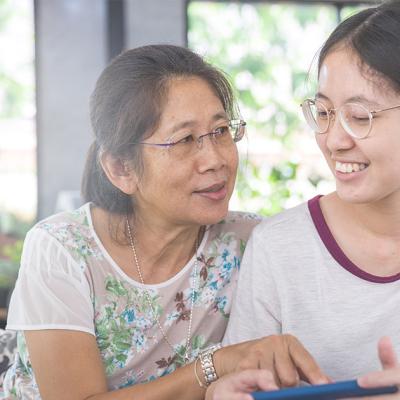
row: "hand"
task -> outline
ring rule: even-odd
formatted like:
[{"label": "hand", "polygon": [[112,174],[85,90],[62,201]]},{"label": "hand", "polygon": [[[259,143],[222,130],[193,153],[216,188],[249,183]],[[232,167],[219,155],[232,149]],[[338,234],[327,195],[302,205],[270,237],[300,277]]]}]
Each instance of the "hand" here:
[{"label": "hand", "polygon": [[274,390],[279,389],[274,382],[273,374],[270,371],[257,369],[255,370],[248,370],[226,375],[215,382],[207,389],[205,400],[254,400],[250,393],[259,390]]},{"label": "hand", "polygon": [[[386,337],[382,337],[378,343],[378,352],[383,370],[370,373],[358,379],[358,383],[361,387],[368,388],[387,386],[395,385],[400,386],[400,366],[390,338]],[[390,395],[381,396],[370,398],[373,399],[400,399],[400,392]]]},{"label": "hand", "polygon": [[259,339],[225,347],[215,353],[213,357],[218,376],[223,376],[232,372],[250,369],[265,369],[271,371],[273,375],[275,383],[280,387],[286,387],[297,386],[301,379],[312,384],[318,384],[329,383],[330,381],[321,371],[319,367],[313,358],[297,339],[291,335],[274,335]]}]

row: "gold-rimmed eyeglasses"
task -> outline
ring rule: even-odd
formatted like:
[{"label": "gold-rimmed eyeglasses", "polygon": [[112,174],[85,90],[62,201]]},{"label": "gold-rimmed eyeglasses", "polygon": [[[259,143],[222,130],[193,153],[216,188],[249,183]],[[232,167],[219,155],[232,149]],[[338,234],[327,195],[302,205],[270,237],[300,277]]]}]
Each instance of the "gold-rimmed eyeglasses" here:
[{"label": "gold-rimmed eyeglasses", "polygon": [[203,134],[197,137],[192,134],[183,135],[178,138],[174,137],[164,143],[140,142],[136,142],[130,143],[136,145],[143,145],[160,147],[168,149],[169,153],[174,157],[178,159],[182,159],[187,158],[194,154],[197,150],[202,148],[203,142],[206,137],[209,137],[213,144],[223,147],[228,147],[241,140],[245,133],[246,121],[235,119],[222,124],[211,132]]},{"label": "gold-rimmed eyeglasses", "polygon": [[400,105],[393,106],[383,109],[373,111],[369,110],[363,105],[359,103],[346,103],[339,107],[328,109],[321,101],[310,99],[305,99],[301,105],[305,119],[310,128],[316,133],[322,134],[327,132],[329,128],[331,120],[337,115],[344,130],[352,137],[358,139],[364,139],[368,137],[372,128],[372,123],[375,115],[382,112],[400,108]]}]

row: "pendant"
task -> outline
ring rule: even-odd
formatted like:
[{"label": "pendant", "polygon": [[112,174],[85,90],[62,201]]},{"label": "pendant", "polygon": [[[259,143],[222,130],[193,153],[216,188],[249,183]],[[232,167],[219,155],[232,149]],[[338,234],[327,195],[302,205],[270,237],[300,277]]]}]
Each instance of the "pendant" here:
[{"label": "pendant", "polygon": [[184,360],[185,364],[188,364],[190,362],[190,358],[187,352],[186,352],[184,356]]}]

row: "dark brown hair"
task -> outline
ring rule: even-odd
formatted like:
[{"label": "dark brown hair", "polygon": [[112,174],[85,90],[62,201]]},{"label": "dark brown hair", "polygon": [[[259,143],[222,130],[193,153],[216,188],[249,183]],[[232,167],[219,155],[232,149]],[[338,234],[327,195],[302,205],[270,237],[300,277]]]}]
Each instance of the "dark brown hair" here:
[{"label": "dark brown hair", "polygon": [[394,0],[385,2],[379,6],[366,9],[350,17],[337,26],[325,43],[320,52],[318,64],[318,71],[319,71],[327,55],[338,47],[345,46],[354,52],[360,58],[361,64],[388,82],[395,92],[400,92],[400,0]]},{"label": "dark brown hair", "polygon": [[132,145],[133,142],[139,142],[150,136],[157,128],[166,98],[168,86],[172,79],[182,77],[197,77],[203,79],[217,95],[229,117],[234,118],[238,113],[231,85],[223,73],[203,60],[200,56],[186,48],[170,45],[150,45],[129,50],[116,57],[104,70],[98,80],[90,101],[90,114],[95,140],[89,150],[82,182],[82,192],[83,198],[112,213],[124,214],[133,212],[132,198],[122,192],[109,181],[99,162],[99,156],[103,151],[118,159],[130,161],[140,176],[142,170],[141,155],[141,146]]}]

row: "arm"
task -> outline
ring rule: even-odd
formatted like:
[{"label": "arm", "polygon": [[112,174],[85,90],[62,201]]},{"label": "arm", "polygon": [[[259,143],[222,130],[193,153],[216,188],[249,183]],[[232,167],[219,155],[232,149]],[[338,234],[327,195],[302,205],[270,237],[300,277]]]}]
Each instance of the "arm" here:
[{"label": "arm", "polygon": [[[45,400],[50,399],[64,400],[109,399],[130,399],[134,398],[147,399],[182,399],[187,398],[200,399],[204,397],[204,389],[200,388],[194,376],[193,366],[184,367],[169,376],[161,378],[154,382],[108,393],[106,375],[95,336],[94,313],[89,284],[75,261],[60,243],[43,230],[35,229],[27,238],[24,245],[24,253],[18,281],[13,295],[8,325],[9,329],[24,330],[30,360],[41,397]],[[60,328],[52,330],[52,326]]]},{"label": "arm", "polygon": [[199,387],[194,375],[193,363],[181,368],[167,376],[158,379],[149,383],[135,385],[131,387],[111,392],[108,391],[105,374],[96,341],[94,336],[83,332],[63,330],[46,330],[42,331],[24,331],[35,377],[43,400],[53,399],[62,400],[100,400],[113,399],[117,400],[140,399],[144,400],[159,399],[203,399],[205,390]]},{"label": "arm", "polygon": [[[145,384],[138,384],[129,388],[108,392],[105,373],[93,329],[93,312],[89,288],[85,280],[81,275],[71,276],[70,271],[77,272],[79,268],[72,268],[56,242],[46,235],[43,239],[47,253],[35,254],[43,249],[35,240],[27,254],[31,255],[30,259],[25,260],[24,273],[20,276],[10,325],[17,329],[25,330],[27,345],[36,379],[43,399],[99,400],[108,398],[119,399],[139,398],[144,399],[202,399],[205,393],[196,380],[192,363],[166,376]],[[297,384],[297,371],[303,371],[310,381],[324,378],[315,363],[299,342],[289,336],[274,336],[223,348],[215,354],[215,363],[218,376],[223,376],[237,369],[268,367],[273,369],[278,380],[285,385]],[[55,329],[41,330],[40,326],[65,325],[66,320],[73,330],[65,330]],[[53,280],[49,280],[48,273],[56,273]],[[203,378],[198,364],[198,374]]]},{"label": "arm", "polygon": [[[208,389],[206,395],[206,400],[252,400],[250,393],[257,390],[274,390],[278,388],[275,383],[272,374],[266,370],[248,370],[237,373],[227,375],[211,385]],[[383,371],[373,372],[358,379],[358,382],[361,387],[370,388],[395,385],[400,386],[400,366],[392,344],[389,338],[383,337],[378,344],[378,349],[379,357],[382,363]],[[400,393],[390,395],[386,395],[380,398],[400,399]],[[377,399],[377,397],[372,397],[371,399]]]},{"label": "arm", "polygon": [[[26,339],[36,380],[43,400],[55,399],[60,400],[105,400],[110,399],[125,400],[137,398],[149,400],[155,399],[194,400],[204,398],[205,390],[200,387],[195,377],[193,363],[180,368],[171,374],[148,383],[135,385],[124,389],[109,392],[106,383],[106,379],[96,341],[93,335],[82,332],[62,330],[45,330],[43,331],[25,331]],[[288,335],[274,336],[230,346],[217,351],[213,357],[218,376],[221,377],[231,373],[237,369],[268,369],[273,372],[273,378],[283,386],[292,386],[298,383],[299,375],[305,375],[311,383],[327,383],[326,379],[312,358],[296,339]],[[198,374],[204,382],[204,378],[198,364]]]}]

